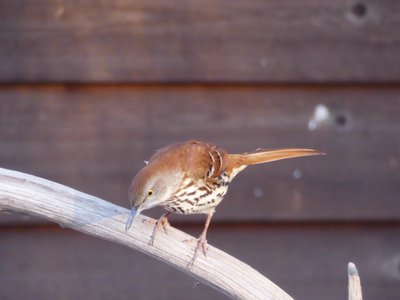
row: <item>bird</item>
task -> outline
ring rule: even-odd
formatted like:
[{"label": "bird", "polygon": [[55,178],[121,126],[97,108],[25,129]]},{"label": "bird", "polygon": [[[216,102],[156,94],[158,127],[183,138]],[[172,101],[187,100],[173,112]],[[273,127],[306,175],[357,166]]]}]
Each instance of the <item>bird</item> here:
[{"label": "bird", "polygon": [[230,154],[225,150],[210,143],[194,140],[171,144],[157,151],[133,179],[129,189],[129,199],[131,210],[124,230],[129,230],[134,220],[142,211],[158,206],[163,207],[167,212],[160,217],[156,223],[149,244],[153,245],[157,233],[162,226],[166,231],[169,225],[168,217],[171,213],[182,214],[203,214],[207,216],[203,231],[197,240],[197,244],[192,260],[192,265],[197,258],[200,248],[206,257],[208,246],[206,236],[210,222],[216,207],[220,204],[228,190],[229,185],[236,175],[250,165],[265,163],[285,159],[298,157],[325,154],[319,151],[311,149],[289,148],[270,150],[260,148],[254,151],[238,154]]}]

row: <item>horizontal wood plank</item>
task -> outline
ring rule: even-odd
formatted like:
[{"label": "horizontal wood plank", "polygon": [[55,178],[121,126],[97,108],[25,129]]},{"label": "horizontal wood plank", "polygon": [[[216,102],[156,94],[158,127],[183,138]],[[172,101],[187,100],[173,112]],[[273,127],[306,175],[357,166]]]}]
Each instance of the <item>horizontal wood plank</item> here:
[{"label": "horizontal wood plank", "polygon": [[107,1],[85,0],[78,1],[32,0],[19,1],[3,0],[0,4],[0,59],[1,63],[0,82],[398,82],[400,74],[400,31],[399,2],[395,0],[367,1],[330,0],[318,1],[307,0],[297,1],[229,1],[225,0],[201,1],[141,1],[111,0]]},{"label": "horizontal wood plank", "polygon": [[[156,149],[173,142],[191,139],[199,139],[215,143],[231,152],[243,152],[262,147],[270,148],[289,147],[310,147],[326,152],[327,156],[296,159],[249,167],[233,181],[226,197],[215,213],[215,220],[225,221],[380,220],[400,220],[400,204],[398,197],[400,190],[400,141],[398,137],[400,130],[400,89],[317,88],[313,89],[293,88],[289,89],[258,87],[99,87],[60,87],[0,88],[0,138],[2,142],[0,150],[0,163],[2,167],[33,174],[61,183],[127,207],[127,190],[132,178]],[[198,221],[204,218],[175,216],[172,221]],[[156,210],[144,213],[157,217],[161,211]],[[1,222],[9,223],[13,217],[3,216]]]},{"label": "horizontal wood plank", "polygon": [[[4,229],[0,230],[0,299],[123,299],[133,297],[139,299],[227,299],[203,284],[198,284],[188,277],[170,267],[127,248],[65,230],[39,228],[30,230]],[[346,265],[351,260],[357,264],[363,286],[363,293],[366,299],[374,299],[397,300],[400,292],[400,276],[399,272],[400,252],[400,241],[397,237],[400,228],[381,226],[325,226],[321,227],[297,226],[280,227],[276,226],[223,227],[215,226],[209,233],[209,242],[251,265],[284,289],[296,299],[303,300],[324,299],[329,300],[346,299],[347,287]],[[201,231],[200,227],[182,228],[195,234]]]}]

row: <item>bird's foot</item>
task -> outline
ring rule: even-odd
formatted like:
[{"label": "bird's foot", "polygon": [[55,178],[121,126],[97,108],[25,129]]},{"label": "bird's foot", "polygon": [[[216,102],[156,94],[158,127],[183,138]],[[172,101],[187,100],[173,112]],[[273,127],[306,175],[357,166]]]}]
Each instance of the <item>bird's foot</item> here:
[{"label": "bird's foot", "polygon": [[[207,257],[208,245],[207,241],[206,236],[207,235],[203,234],[196,240],[197,242],[197,243],[194,254],[191,260],[188,265],[188,267],[194,266],[193,265],[194,263],[197,258],[200,251],[201,249],[205,257]],[[183,242],[187,242],[189,241],[185,241]]]},{"label": "bird's foot", "polygon": [[168,221],[167,216],[169,215],[168,213],[163,215],[157,220],[155,227],[154,225],[154,228],[153,233],[150,240],[149,244],[152,246],[153,246],[157,233],[160,229],[160,227],[163,227],[164,233],[168,234],[168,228],[170,227],[170,223]]},{"label": "bird's foot", "polygon": [[197,254],[201,247],[203,253],[205,257],[207,257],[208,247],[209,249],[207,241],[206,236],[202,234],[197,240],[197,245],[195,254]]}]

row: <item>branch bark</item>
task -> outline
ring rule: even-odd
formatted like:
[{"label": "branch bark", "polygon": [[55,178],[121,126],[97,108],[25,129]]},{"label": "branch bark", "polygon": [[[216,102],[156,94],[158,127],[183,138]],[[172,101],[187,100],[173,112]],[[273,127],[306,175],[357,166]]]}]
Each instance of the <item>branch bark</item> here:
[{"label": "branch bark", "polygon": [[362,291],[360,279],[358,271],[354,263],[350,262],[348,264],[348,299],[351,300],[362,300]]},{"label": "branch bark", "polygon": [[293,299],[271,281],[249,266],[216,248],[210,246],[207,257],[199,255],[193,266],[188,267],[193,255],[196,243],[186,243],[182,241],[194,238],[170,226],[168,234],[159,234],[154,246],[149,246],[149,240],[156,220],[141,215],[135,220],[131,230],[125,233],[125,224],[129,211],[123,208],[95,197],[47,180],[27,174],[0,168],[0,210],[20,212],[41,217],[57,223],[61,226],[71,228],[75,230],[133,248],[164,262],[186,273],[201,282],[207,284],[234,299],[265,299],[286,300]]}]

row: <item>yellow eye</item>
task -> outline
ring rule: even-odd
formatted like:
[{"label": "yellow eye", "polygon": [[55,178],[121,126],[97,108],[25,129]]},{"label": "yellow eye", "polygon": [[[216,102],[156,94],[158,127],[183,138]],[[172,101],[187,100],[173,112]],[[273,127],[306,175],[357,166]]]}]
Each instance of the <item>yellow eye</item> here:
[{"label": "yellow eye", "polygon": [[151,189],[147,192],[147,196],[152,196],[154,194],[154,190],[152,189]]}]

